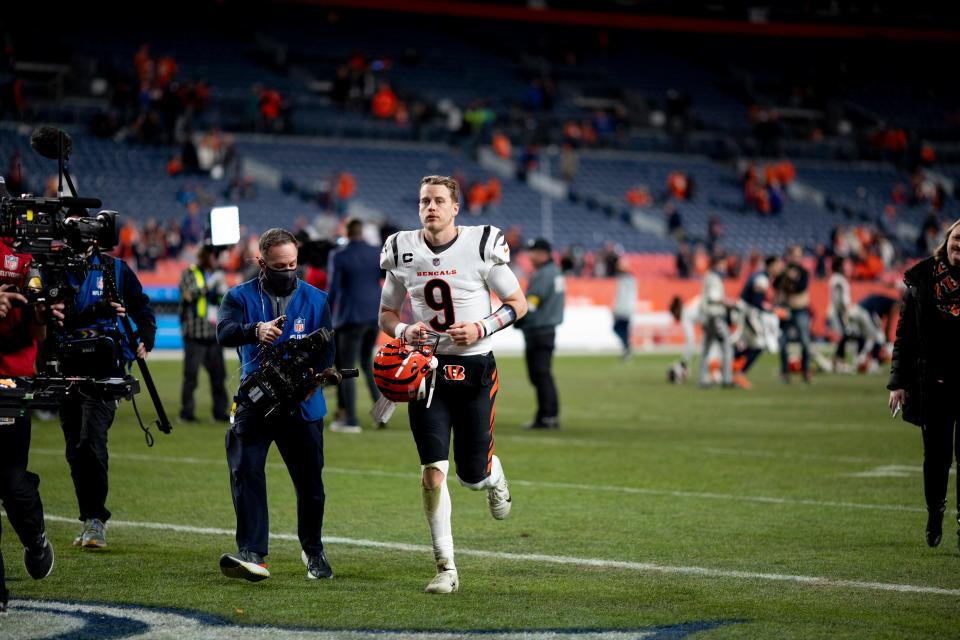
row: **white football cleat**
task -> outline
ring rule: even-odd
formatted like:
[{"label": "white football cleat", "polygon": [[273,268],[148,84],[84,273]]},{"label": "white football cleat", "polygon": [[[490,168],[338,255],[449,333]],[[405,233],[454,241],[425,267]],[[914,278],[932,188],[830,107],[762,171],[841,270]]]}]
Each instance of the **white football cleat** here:
[{"label": "white football cleat", "polygon": [[512,505],[512,500],[505,475],[501,475],[501,479],[497,485],[487,490],[487,501],[490,512],[493,518],[499,520],[503,520],[509,515]]},{"label": "white football cleat", "polygon": [[425,588],[425,593],[441,594],[445,594],[458,591],[459,587],[459,583],[458,574],[455,568],[453,569],[441,569]]}]

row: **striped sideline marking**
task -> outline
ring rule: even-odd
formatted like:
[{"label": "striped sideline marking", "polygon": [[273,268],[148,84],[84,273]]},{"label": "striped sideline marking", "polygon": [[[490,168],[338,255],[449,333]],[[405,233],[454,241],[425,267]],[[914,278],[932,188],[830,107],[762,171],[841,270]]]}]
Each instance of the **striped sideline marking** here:
[{"label": "striped sideline marking", "polygon": [[[924,508],[885,504],[873,504],[793,498],[788,498],[671,490],[608,485],[520,480],[510,479],[511,484],[536,488],[541,488],[669,497],[719,500],[768,504],[795,505],[849,509],[907,512],[927,512]],[[225,466],[225,460],[215,460],[206,458],[165,456],[146,454],[119,453],[110,455],[111,459],[135,461]],[[417,478],[418,474],[371,469],[359,469],[332,467],[326,466],[324,472],[338,474],[398,478],[411,480]],[[63,451],[58,449],[34,448],[30,452],[34,454],[63,456]],[[268,463],[268,467],[283,468],[282,463]]]},{"label": "striped sideline marking", "polygon": [[[824,587],[960,597],[960,589],[949,589],[929,586],[837,579],[811,576],[716,569],[693,566],[674,566],[651,563],[540,554],[524,554],[457,548],[458,555],[490,559],[623,570],[647,573],[677,574],[701,577],[785,582]],[[129,521],[110,519],[110,526],[169,531],[187,534],[223,536],[234,537],[235,531],[230,529],[190,526],[155,522]],[[325,537],[323,542],[378,549],[416,553],[428,556],[433,552],[431,546],[340,537]],[[271,533],[270,538],[276,540],[300,542],[295,534]],[[75,524],[77,519],[47,514],[44,518],[49,521]]]}]

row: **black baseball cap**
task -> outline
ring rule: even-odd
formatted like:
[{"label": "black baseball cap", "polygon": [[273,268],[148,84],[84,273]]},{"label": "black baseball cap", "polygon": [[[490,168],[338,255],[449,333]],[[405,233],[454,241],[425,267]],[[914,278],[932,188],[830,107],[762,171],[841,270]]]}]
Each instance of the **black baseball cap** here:
[{"label": "black baseball cap", "polygon": [[546,239],[538,237],[532,240],[527,243],[527,250],[542,250],[548,253],[552,253],[552,248],[550,244]]}]

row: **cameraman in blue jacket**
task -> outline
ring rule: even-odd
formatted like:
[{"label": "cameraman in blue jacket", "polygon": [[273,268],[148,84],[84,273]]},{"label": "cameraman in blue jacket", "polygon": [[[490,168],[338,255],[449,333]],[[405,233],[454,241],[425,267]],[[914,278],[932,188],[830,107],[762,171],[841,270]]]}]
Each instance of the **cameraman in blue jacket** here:
[{"label": "cameraman in blue jacket", "polygon": [[[123,261],[94,250],[87,257],[86,269],[69,271],[68,278],[77,291],[74,301],[74,313],[70,314],[61,339],[68,343],[75,340],[97,340],[109,346],[96,352],[92,359],[82,354],[62,363],[64,373],[94,376],[98,378],[123,377],[135,358],[145,359],[153,347],[156,333],[156,321],[149,299],[132,269]],[[60,409],[60,421],[66,444],[66,458],[70,467],[83,528],[73,540],[73,545],[92,549],[106,547],[105,525],[112,514],[106,506],[108,490],[108,431],[114,420],[119,401],[113,396],[75,394],[67,397]],[[137,335],[136,348],[132,348],[120,318],[126,315],[131,319]],[[110,299],[114,289],[120,299]]]},{"label": "cameraman in blue jacket", "polygon": [[[297,493],[298,533],[308,579],[333,578],[332,570],[324,555],[321,534],[325,497],[321,474],[324,463],[322,430],[326,407],[323,393],[310,394],[292,413],[277,411],[265,418],[243,398],[238,398],[231,425],[226,434],[226,449],[232,494],[237,520],[237,552],[223,554],[220,559],[220,570],[228,577],[257,581],[270,577],[264,558],[267,554],[269,531],[265,471],[265,463],[270,444],[275,441],[287,467]],[[297,278],[298,249],[295,237],[285,229],[273,228],[263,233],[259,241],[260,276],[229,289],[220,307],[217,328],[217,340],[223,347],[236,347],[242,365],[241,380],[256,371],[267,347],[286,340],[302,338],[320,328],[332,329],[331,315],[326,293]],[[329,342],[317,360],[317,372],[333,363],[334,347]]]}]

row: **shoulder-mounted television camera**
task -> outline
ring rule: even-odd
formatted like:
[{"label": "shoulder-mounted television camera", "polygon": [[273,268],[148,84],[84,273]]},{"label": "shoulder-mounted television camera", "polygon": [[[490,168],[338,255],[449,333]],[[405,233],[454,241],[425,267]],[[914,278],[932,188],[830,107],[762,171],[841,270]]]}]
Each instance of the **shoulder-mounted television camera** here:
[{"label": "shoulder-mounted television camera", "polygon": [[[9,193],[0,177],[0,237],[14,252],[31,256],[29,268],[20,290],[30,303],[63,303],[68,324],[83,328],[85,315],[77,314],[74,303],[79,286],[91,269],[103,272],[105,300],[123,304],[113,272],[113,258],[101,255],[100,265],[91,264],[90,255],[111,249],[119,243],[118,213],[108,210],[89,216],[87,209],[101,207],[100,199],[78,197],[66,165],[73,143],[67,134],[53,127],[40,127],[31,136],[31,146],[38,154],[58,161],[60,194],[65,178],[71,197],[50,197],[16,196]],[[128,341],[132,351],[136,352],[136,335],[128,318],[120,317],[125,333],[109,336],[66,330],[53,322],[48,322],[49,336],[43,347],[43,358],[37,375],[22,384],[19,392],[0,386],[0,416],[26,415],[29,407],[57,406],[70,393],[98,394],[106,397],[131,398],[140,390],[139,382],[130,375],[118,377],[120,340]],[[142,375],[158,414],[157,427],[167,434],[171,428],[145,363],[138,359]],[[84,314],[102,313],[103,309],[84,310]],[[153,438],[142,424],[149,445]]]},{"label": "shoulder-mounted television camera", "polygon": [[264,416],[269,416],[279,409],[281,413],[292,411],[319,386],[326,384],[339,384],[344,378],[357,377],[358,369],[347,369],[339,370],[332,367],[319,372],[314,371],[316,361],[322,349],[333,340],[333,331],[320,327],[300,340],[289,340],[264,348],[257,364],[257,370],[251,373],[241,382],[238,396]]}]

